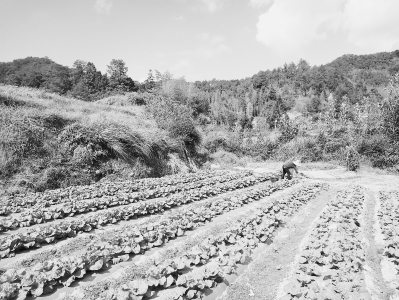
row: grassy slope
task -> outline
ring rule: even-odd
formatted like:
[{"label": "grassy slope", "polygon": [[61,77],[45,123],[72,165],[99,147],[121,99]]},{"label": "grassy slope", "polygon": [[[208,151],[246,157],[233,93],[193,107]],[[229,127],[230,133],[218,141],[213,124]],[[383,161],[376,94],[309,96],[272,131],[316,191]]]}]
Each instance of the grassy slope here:
[{"label": "grassy slope", "polygon": [[129,176],[139,177],[147,175],[154,175],[162,169],[159,165],[165,163],[168,154],[178,151],[178,145],[157,127],[154,119],[146,114],[143,107],[125,104],[126,96],[116,96],[96,102],[86,102],[30,88],[0,85],[0,191],[11,192],[38,191],[50,188],[64,187],[73,184],[88,184],[105,176],[117,178]]}]

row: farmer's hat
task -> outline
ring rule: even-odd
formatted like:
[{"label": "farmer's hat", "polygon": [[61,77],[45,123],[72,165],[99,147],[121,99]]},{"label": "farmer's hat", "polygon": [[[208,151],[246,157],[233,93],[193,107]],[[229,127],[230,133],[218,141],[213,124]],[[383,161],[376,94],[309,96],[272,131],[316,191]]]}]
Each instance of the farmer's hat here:
[{"label": "farmer's hat", "polygon": [[294,160],[293,163],[297,166],[301,166],[301,164],[300,160],[296,159],[298,160]]}]

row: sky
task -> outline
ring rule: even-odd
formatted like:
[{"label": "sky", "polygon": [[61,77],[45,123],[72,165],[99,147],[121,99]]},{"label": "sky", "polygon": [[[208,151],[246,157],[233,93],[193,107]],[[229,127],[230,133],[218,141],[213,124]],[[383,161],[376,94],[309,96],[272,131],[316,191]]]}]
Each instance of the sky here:
[{"label": "sky", "polygon": [[104,73],[112,59],[123,59],[128,67],[128,75],[135,80],[142,81],[146,79],[149,69],[172,73],[176,78],[183,76],[189,81],[219,79],[239,79],[249,77],[262,70],[272,69],[291,62],[297,63],[301,57],[314,66],[327,63],[344,54],[368,54],[399,49],[399,0],[0,0],[0,61],[5,62],[29,56],[48,57],[58,63],[71,67],[76,59],[92,62]]}]

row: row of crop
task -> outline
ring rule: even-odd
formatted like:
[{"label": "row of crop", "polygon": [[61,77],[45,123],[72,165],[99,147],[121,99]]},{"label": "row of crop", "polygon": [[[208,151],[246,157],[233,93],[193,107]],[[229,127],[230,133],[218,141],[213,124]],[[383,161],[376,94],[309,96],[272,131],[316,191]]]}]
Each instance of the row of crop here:
[{"label": "row of crop", "polygon": [[[144,185],[139,189],[136,182],[102,183],[100,186],[96,185],[86,186],[83,188],[85,192],[80,194],[73,194],[66,192],[62,193],[68,194],[68,197],[57,197],[56,191],[47,191],[43,193],[33,194],[29,196],[21,196],[10,198],[7,204],[0,207],[0,215],[4,215],[8,214],[21,212],[25,208],[35,208],[39,209],[53,205],[63,203],[68,203],[90,199],[106,198],[104,201],[109,201],[109,199],[116,198],[127,201],[132,200],[146,199],[159,197],[202,186],[211,182],[213,178],[218,178],[222,177],[229,178],[230,175],[232,179],[241,177],[250,176],[251,172],[246,171],[236,172],[219,171],[214,173],[200,172],[188,176],[186,180],[180,180],[173,184],[166,184],[163,178],[151,179],[151,184]],[[159,185],[156,184],[156,180],[160,181]],[[64,190],[55,190],[60,193]],[[76,190],[80,187],[74,187]],[[110,187],[105,190],[104,187]],[[51,198],[48,194],[53,195]]]},{"label": "row of crop", "polygon": [[18,194],[8,197],[8,199],[2,202],[0,208],[0,215],[4,215],[13,212],[19,212],[21,208],[28,208],[38,204],[43,205],[51,205],[79,200],[98,198],[106,196],[112,196],[119,192],[130,193],[152,189],[158,187],[172,186],[177,184],[193,182],[216,176],[225,175],[230,172],[224,171],[200,171],[195,173],[171,175],[159,178],[146,178],[137,180],[114,182],[101,182],[90,185],[78,186],[70,186],[62,189],[48,190],[42,192],[23,194]]},{"label": "row of crop", "polygon": [[49,222],[56,219],[61,219],[79,214],[86,213],[118,206],[126,205],[158,197],[159,195],[168,196],[179,191],[187,191],[200,188],[204,186],[210,186],[238,179],[245,178],[245,173],[236,172],[238,173],[228,174],[207,179],[196,182],[175,186],[167,191],[163,188],[158,188],[148,192],[142,192],[134,194],[120,192],[113,196],[100,198],[99,199],[82,201],[73,201],[57,207],[49,207],[35,206],[31,209],[27,209],[17,216],[13,217],[12,216],[3,218],[0,219],[0,232],[11,230],[20,227],[26,227],[38,224]]},{"label": "row of crop", "polygon": [[295,181],[282,181],[260,189],[255,189],[237,197],[228,197],[214,201],[209,201],[190,210],[182,210],[171,216],[163,218],[156,224],[145,224],[141,227],[131,226],[126,226],[118,230],[111,230],[104,234],[100,234],[98,239],[94,239],[91,243],[86,246],[86,250],[79,252],[79,257],[71,257],[65,256],[56,259],[52,259],[53,250],[41,253],[39,262],[31,263],[30,268],[23,268],[24,263],[19,265],[9,266],[7,271],[0,280],[10,285],[18,283],[24,292],[28,292],[37,296],[42,293],[44,289],[51,289],[52,285],[61,283],[67,286],[78,278],[82,278],[88,270],[94,271],[129,258],[129,254],[137,254],[155,246],[159,246],[170,239],[183,235],[185,231],[193,228],[194,224],[203,224],[218,215],[247,203],[257,200],[277,190],[293,185]]},{"label": "row of crop", "polygon": [[173,195],[169,197],[136,203],[131,205],[106,210],[93,213],[88,216],[83,216],[70,221],[65,221],[55,224],[49,224],[36,227],[28,228],[26,232],[13,234],[0,238],[0,258],[11,256],[17,251],[34,247],[39,247],[44,243],[52,243],[60,239],[74,236],[79,232],[88,232],[96,228],[108,224],[114,224],[122,220],[127,220],[165,211],[173,207],[197,201],[226,192],[251,186],[261,182],[269,181],[269,175],[258,175],[244,178],[211,186],[205,186],[197,190],[193,190],[177,195]]},{"label": "row of crop", "polygon": [[321,215],[304,248],[300,253],[294,273],[284,288],[284,294],[278,300],[301,299],[372,299],[365,289],[364,276],[362,270],[365,260],[365,251],[362,242],[363,231],[361,218],[363,214],[365,197],[362,189],[357,187],[339,192],[328,205]]},{"label": "row of crop", "polygon": [[384,245],[382,264],[387,264],[384,267],[383,275],[393,289],[399,289],[399,217],[399,191],[392,190],[390,191],[384,191],[379,193],[380,207],[377,213],[381,230],[383,235]]},{"label": "row of crop", "polygon": [[[215,281],[206,285],[200,277],[199,283],[191,277],[197,270],[195,266],[203,265],[209,262],[216,262],[224,273],[230,273],[234,271],[236,263],[244,263],[247,254],[260,243],[271,239],[275,231],[281,223],[284,215],[291,215],[302,205],[306,203],[327,186],[321,184],[315,184],[294,193],[303,196],[300,198],[293,195],[284,199],[284,201],[277,201],[260,206],[244,217],[239,217],[239,222],[218,235],[212,234],[198,244],[192,245],[192,241],[187,243],[193,246],[189,250],[179,251],[180,244],[164,252],[165,255],[157,258],[150,257],[128,267],[124,268],[122,272],[108,279],[77,288],[71,296],[64,299],[113,299],[123,293],[133,298],[137,297],[150,296],[156,291],[170,287],[182,287],[186,289],[182,296],[194,289],[197,297],[205,286],[211,287],[215,285]],[[145,287],[139,293],[136,288],[139,284]],[[189,276],[185,275],[185,271],[190,271]],[[138,280],[135,278],[143,278]]]}]

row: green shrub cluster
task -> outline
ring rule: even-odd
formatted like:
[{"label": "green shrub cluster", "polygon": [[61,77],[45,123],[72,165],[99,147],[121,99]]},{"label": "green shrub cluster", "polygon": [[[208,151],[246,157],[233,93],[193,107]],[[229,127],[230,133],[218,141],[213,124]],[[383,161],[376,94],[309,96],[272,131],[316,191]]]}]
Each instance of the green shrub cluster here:
[{"label": "green shrub cluster", "polygon": [[192,110],[187,106],[175,101],[168,97],[158,96],[160,97],[154,97],[148,101],[146,108],[150,114],[154,117],[158,127],[168,132],[170,138],[175,139],[180,141],[182,146],[191,152],[195,153],[197,147],[201,145],[202,138],[194,122]]}]

